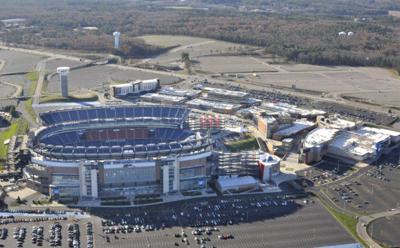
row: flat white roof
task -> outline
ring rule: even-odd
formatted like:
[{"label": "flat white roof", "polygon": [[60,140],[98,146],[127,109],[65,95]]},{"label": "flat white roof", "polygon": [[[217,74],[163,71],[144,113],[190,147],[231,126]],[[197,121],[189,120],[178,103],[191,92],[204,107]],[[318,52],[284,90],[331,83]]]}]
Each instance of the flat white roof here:
[{"label": "flat white roof", "polygon": [[203,90],[210,92],[214,94],[229,96],[239,97],[243,97],[243,98],[248,96],[248,93],[240,91],[233,91],[224,89],[208,87],[204,87]]},{"label": "flat white roof", "polygon": [[134,85],[130,82],[128,83],[116,84],[110,85],[110,87],[119,88],[133,87],[131,86]]},{"label": "flat white roof", "polygon": [[337,129],[323,128],[318,128],[308,133],[308,134],[305,138],[303,144],[304,146],[308,148],[317,146],[327,142],[333,139],[335,135],[338,131]]},{"label": "flat white roof", "polygon": [[370,132],[379,133],[387,135],[394,137],[400,136],[400,132],[395,131],[387,129],[383,129],[370,127],[363,127],[358,130],[361,130],[365,132]]},{"label": "flat white roof", "polygon": [[380,132],[380,129],[361,128],[360,129],[352,131],[353,132],[359,135],[370,139],[377,143],[380,142],[390,139],[390,135]]},{"label": "flat white roof", "polygon": [[270,103],[265,103],[261,105],[261,108],[267,111],[267,114],[275,113],[278,114],[288,113],[293,114],[298,114],[302,116],[311,116],[322,115],[326,114],[326,112],[321,110],[313,109],[306,109],[300,108],[294,105],[289,104],[280,102],[276,103],[268,102]]},{"label": "flat white roof", "polygon": [[301,120],[296,120],[298,121],[292,122],[294,123],[290,126],[286,128],[279,130],[272,135],[287,136],[293,135],[311,127],[315,125],[313,122]]},{"label": "flat white roof", "polygon": [[98,30],[98,27],[92,26],[86,26],[88,27],[84,27],[81,29],[86,30]]},{"label": "flat white roof", "polygon": [[27,20],[23,18],[14,18],[12,19],[5,19],[1,20],[1,22],[6,23],[21,22],[23,22]]},{"label": "flat white roof", "polygon": [[351,128],[355,126],[356,124],[356,122],[347,120],[334,116],[332,117],[326,118],[324,122],[325,126],[331,128],[340,129]]},{"label": "flat white roof", "polygon": [[200,106],[204,106],[216,109],[220,109],[229,110],[237,109],[241,107],[242,106],[238,104],[234,104],[224,103],[212,101],[200,99],[194,99],[187,102],[187,104],[190,104]]},{"label": "flat white roof", "polygon": [[339,133],[335,138],[328,146],[333,147],[347,152],[356,155],[360,156],[364,156],[368,154],[372,154],[376,152],[375,142],[371,139],[347,131],[344,131]]},{"label": "flat white roof", "polygon": [[158,93],[148,93],[146,94],[141,96],[140,98],[142,99],[164,101],[175,102],[177,103],[185,101],[187,99],[184,97],[176,96],[160,94]]},{"label": "flat white roof", "polygon": [[220,186],[222,189],[227,188],[237,187],[249,185],[257,185],[259,182],[251,176],[245,176],[241,177],[237,176],[220,176],[217,181]]},{"label": "flat white roof", "polygon": [[153,79],[145,80],[139,80],[131,81],[126,83],[118,84],[113,84],[109,86],[111,87],[119,88],[130,87],[137,84],[151,84],[158,83],[159,79],[157,78]]},{"label": "flat white roof", "polygon": [[180,96],[191,97],[199,95],[201,92],[201,90],[193,90],[187,89],[189,90],[178,89],[171,87],[162,87],[159,92],[166,95]]},{"label": "flat white roof", "polygon": [[268,165],[274,165],[280,162],[281,159],[278,157],[274,155],[267,153],[261,153],[260,156],[260,160],[263,164]]}]

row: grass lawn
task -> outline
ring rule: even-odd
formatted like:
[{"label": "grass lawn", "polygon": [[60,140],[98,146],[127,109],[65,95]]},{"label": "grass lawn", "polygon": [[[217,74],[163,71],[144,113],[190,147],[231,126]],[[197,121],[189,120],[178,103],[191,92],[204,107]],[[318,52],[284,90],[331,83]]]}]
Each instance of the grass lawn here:
[{"label": "grass lawn", "polygon": [[232,152],[242,151],[246,150],[257,149],[259,148],[255,137],[250,135],[246,135],[245,139],[242,139],[237,141],[229,142],[225,143],[225,146]]},{"label": "grass lawn", "polygon": [[12,136],[21,134],[25,134],[28,130],[29,126],[28,127],[28,122],[24,119],[23,118],[19,118],[10,125],[7,129],[2,132],[0,132],[0,167],[3,167],[3,161],[5,161],[7,154],[8,149],[8,145],[4,145],[4,141],[11,138]]},{"label": "grass lawn", "polygon": [[368,247],[364,241],[359,237],[356,230],[358,221],[356,217],[352,215],[346,214],[340,211],[335,209],[328,205],[321,199],[319,200],[322,204],[338,222],[340,222],[345,229],[360,243],[365,247]]},{"label": "grass lawn", "polygon": [[32,72],[28,72],[30,73],[26,74],[26,78],[30,81],[34,82],[35,80],[37,83],[39,76],[38,72],[34,71]]},{"label": "grass lawn", "polygon": [[[39,72],[31,72],[27,74],[26,77],[31,83],[30,85],[28,94],[29,96],[33,96],[35,93],[38,81],[39,74],[37,73]],[[28,113],[32,118],[36,123],[36,121],[37,117],[35,112],[33,109],[32,105],[33,99],[31,98],[27,100],[26,100],[24,104],[25,104],[25,108]]]}]

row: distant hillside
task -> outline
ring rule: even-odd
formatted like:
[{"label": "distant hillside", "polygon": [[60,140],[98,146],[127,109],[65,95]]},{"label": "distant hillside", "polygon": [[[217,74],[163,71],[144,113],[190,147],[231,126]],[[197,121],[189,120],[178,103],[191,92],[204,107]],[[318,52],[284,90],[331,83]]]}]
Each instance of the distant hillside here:
[{"label": "distant hillside", "polygon": [[[102,51],[110,51],[112,32],[118,30],[123,34],[124,44],[120,52],[125,56],[146,57],[165,51],[161,48],[147,45],[133,37],[149,34],[165,34],[197,36],[265,47],[266,52],[276,54],[293,61],[324,65],[380,66],[400,69],[400,19],[388,15],[388,10],[400,9],[400,1],[378,0],[351,0],[236,0],[232,1],[220,0],[190,0],[179,2],[170,0],[134,1],[118,1],[100,0],[96,2],[36,0],[16,1],[4,0],[0,13],[5,18],[23,17],[27,19],[30,29],[20,30],[3,30],[2,39],[8,42],[43,45],[53,47]],[[75,35],[72,30],[83,26],[95,26],[99,28],[96,34]],[[168,8],[172,3],[181,6],[190,5],[208,8]],[[354,33],[350,36],[339,36],[338,32]]]}]

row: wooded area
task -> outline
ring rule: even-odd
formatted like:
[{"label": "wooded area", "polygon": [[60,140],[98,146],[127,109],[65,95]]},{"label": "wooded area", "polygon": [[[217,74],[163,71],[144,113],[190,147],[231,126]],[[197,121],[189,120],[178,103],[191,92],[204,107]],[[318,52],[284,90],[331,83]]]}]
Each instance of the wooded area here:
[{"label": "wooded area", "polygon": [[[54,1],[40,0],[25,3],[22,7],[17,5],[20,1],[7,0],[0,10],[0,17],[22,17],[27,19],[27,25],[33,27],[23,30],[19,29],[4,32],[1,36],[5,41],[51,47],[98,51],[109,51],[112,47],[112,32],[117,30],[123,33],[121,54],[130,57],[144,57],[163,52],[165,48],[150,46],[133,37],[146,34],[171,34],[188,35],[211,38],[260,46],[265,48],[266,52],[276,54],[287,58],[292,61],[324,65],[347,65],[360,66],[373,65],[400,69],[400,19],[387,15],[387,9],[400,8],[399,4],[384,0],[368,1],[357,0],[353,1],[336,0],[332,1],[324,0],[320,1],[262,0],[251,1],[239,0],[231,1],[227,7],[237,6],[251,2],[252,6],[273,10],[268,13],[262,12],[234,11],[221,8],[211,8],[206,10],[192,9],[171,9],[146,1],[140,3],[122,2],[117,3],[104,0],[98,2],[88,1],[82,2],[72,1],[55,3]],[[97,26],[99,31],[81,33],[72,30],[87,26]],[[194,4],[209,2],[215,4],[223,4],[223,0],[193,0]],[[355,33],[351,36],[338,36],[341,31]]]}]

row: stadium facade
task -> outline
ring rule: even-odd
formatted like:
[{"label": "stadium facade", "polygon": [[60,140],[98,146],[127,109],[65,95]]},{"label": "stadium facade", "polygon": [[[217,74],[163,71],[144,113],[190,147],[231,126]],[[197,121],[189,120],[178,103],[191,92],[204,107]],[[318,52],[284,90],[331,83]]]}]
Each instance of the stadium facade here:
[{"label": "stadium facade", "polygon": [[156,105],[146,106],[135,105],[135,106],[111,106],[61,110],[42,113],[40,117],[43,125],[31,135],[30,145],[32,154],[31,164],[25,168],[24,175],[29,186],[43,193],[51,195],[54,199],[65,200],[93,199],[114,196],[134,196],[148,194],[167,194],[180,191],[198,190],[206,187],[213,165],[211,161],[213,142],[209,136],[199,132],[194,132],[188,128],[187,119],[189,112],[187,108],[172,106],[160,106]]}]

